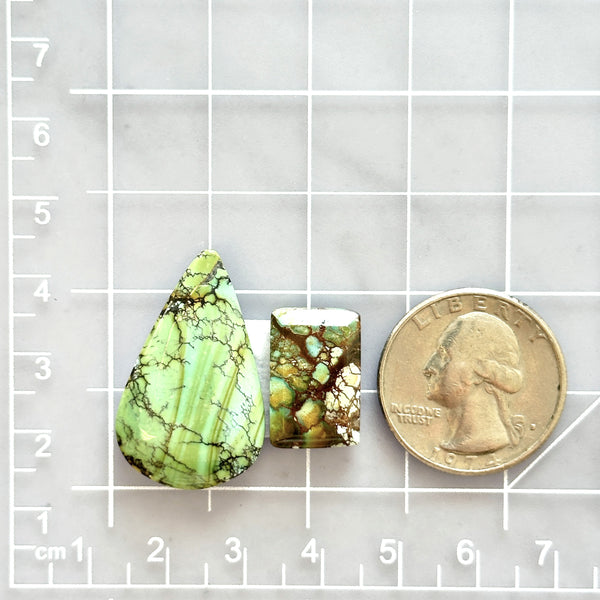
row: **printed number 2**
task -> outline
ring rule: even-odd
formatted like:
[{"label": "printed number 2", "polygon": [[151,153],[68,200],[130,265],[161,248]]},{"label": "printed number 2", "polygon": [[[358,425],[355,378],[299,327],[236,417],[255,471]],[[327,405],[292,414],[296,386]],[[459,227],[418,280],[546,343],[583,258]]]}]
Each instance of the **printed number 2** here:
[{"label": "printed number 2", "polygon": [[[36,458],[47,458],[51,457],[51,452],[48,450],[51,445],[52,439],[50,434],[43,433],[36,436],[35,441],[37,443],[41,443],[38,449],[36,450],[35,455]],[[43,526],[46,530],[44,533],[47,532],[47,517],[46,518],[46,522]],[[47,511],[41,514],[47,515]]]},{"label": "printed number 2", "polygon": [[164,538],[157,536],[153,536],[148,539],[147,544],[151,546],[153,545],[157,546],[150,553],[147,558],[147,562],[164,562],[164,556],[160,556],[160,554],[163,550],[165,545]]}]

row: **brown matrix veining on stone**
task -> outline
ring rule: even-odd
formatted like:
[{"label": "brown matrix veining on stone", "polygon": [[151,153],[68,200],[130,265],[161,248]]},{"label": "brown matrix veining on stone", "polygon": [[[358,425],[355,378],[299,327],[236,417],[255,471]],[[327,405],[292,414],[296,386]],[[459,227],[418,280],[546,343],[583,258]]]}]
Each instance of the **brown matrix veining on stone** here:
[{"label": "brown matrix veining on stone", "polygon": [[360,394],[360,318],[356,312],[340,309],[318,309],[282,308],[273,312],[271,321],[270,400],[270,437],[272,444],[278,447],[312,448],[355,445],[359,440]]}]

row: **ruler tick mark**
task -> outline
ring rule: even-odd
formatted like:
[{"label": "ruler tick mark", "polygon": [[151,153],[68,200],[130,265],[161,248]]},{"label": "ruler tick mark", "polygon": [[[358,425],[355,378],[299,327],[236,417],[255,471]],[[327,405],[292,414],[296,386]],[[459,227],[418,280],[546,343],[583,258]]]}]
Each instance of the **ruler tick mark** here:
[{"label": "ruler tick mark", "polygon": [[88,546],[87,551],[87,574],[86,583],[91,586],[93,581],[93,548]]},{"label": "ruler tick mark", "polygon": [[242,560],[242,585],[247,587],[248,583],[248,571],[247,558],[248,560],[247,553],[247,547],[243,547]]},{"label": "ruler tick mark", "polygon": [[22,117],[12,117],[12,121],[15,122],[49,122],[51,118],[45,117],[26,117],[20,116]]},{"label": "ruler tick mark", "polygon": [[45,37],[26,37],[16,36],[18,37],[13,37],[11,38],[11,42],[23,42],[27,43],[38,42],[50,42],[49,38]]}]

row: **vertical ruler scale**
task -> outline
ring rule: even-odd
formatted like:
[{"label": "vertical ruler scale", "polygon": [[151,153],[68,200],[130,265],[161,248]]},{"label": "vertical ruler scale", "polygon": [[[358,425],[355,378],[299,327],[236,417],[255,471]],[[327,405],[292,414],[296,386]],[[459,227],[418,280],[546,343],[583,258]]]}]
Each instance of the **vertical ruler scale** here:
[{"label": "vertical ruler scale", "polygon": [[[600,549],[594,527],[600,502],[600,481],[595,463],[600,387],[594,368],[599,355],[590,333],[598,329],[600,244],[590,224],[600,217],[600,180],[588,163],[598,154],[600,79],[590,61],[600,52],[600,13],[583,0],[490,0],[486,2],[407,0],[338,2],[333,0],[163,1],[4,0],[6,41],[8,341],[8,600],[32,600],[59,589],[64,600],[117,598],[232,594],[242,600],[272,589],[285,600],[319,591],[327,597],[386,598],[403,590],[417,598],[466,593],[478,600],[523,593],[575,596],[599,594]],[[145,336],[176,269],[206,242],[224,252],[248,320],[265,321],[275,306],[330,304],[356,309],[363,320],[363,409],[359,447],[285,452],[266,445],[256,465],[233,481],[207,491],[179,491],[154,484],[129,467],[114,446],[114,397]],[[418,297],[479,280],[535,304],[556,330],[573,374],[564,416],[549,442],[529,461],[497,476],[463,479],[429,469],[397,445],[377,405],[377,363],[386,335]],[[543,163],[539,156],[553,146],[569,148],[569,154]],[[558,177],[562,164],[579,151],[576,167]],[[68,20],[79,22],[79,38],[67,40]],[[258,363],[269,364],[264,338]],[[77,332],[62,341],[65,327]],[[419,408],[419,397],[404,403]]]}]

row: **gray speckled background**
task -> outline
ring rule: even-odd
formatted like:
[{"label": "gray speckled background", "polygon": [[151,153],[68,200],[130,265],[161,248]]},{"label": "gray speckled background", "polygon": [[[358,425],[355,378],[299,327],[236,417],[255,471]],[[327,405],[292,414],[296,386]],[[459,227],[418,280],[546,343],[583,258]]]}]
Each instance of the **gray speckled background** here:
[{"label": "gray speckled background", "polygon": [[[296,598],[397,597],[399,581],[406,597],[446,597],[437,585],[468,589],[475,598],[517,596],[515,576],[532,597],[547,597],[542,588],[558,587],[561,598],[591,589],[600,563],[599,381],[600,292],[600,1],[586,0],[215,0],[114,0],[108,29],[106,0],[7,1],[11,11],[8,75],[34,79],[12,82],[12,98],[1,126],[9,142],[1,152],[35,160],[15,160],[3,174],[9,230],[8,251],[8,352],[50,352],[52,376],[46,379],[38,354],[18,354],[2,363],[9,390],[2,443],[7,460],[2,577],[15,583],[2,597],[19,598]],[[112,440],[110,419],[133,362],[165,298],[192,257],[210,244],[222,254],[248,320],[267,395],[265,322],[273,308],[288,305],[339,306],[359,311],[363,325],[362,441],[359,447],[305,452],[265,448],[257,464],[239,478],[212,491],[184,492],[158,487],[129,468]],[[553,327],[566,355],[570,389],[563,418],[543,450],[507,473],[466,479],[435,471],[406,455],[389,431],[376,397],[376,373],[380,352],[391,329],[407,310],[436,290],[478,285],[511,292],[532,306]],[[49,118],[50,145],[36,146],[32,132],[41,117]],[[36,207],[52,211],[48,225],[35,223],[36,205],[46,195],[59,197]],[[43,274],[50,275],[48,302],[33,296]],[[39,68],[40,43],[50,45]],[[209,589],[202,589],[207,563]]]}]

